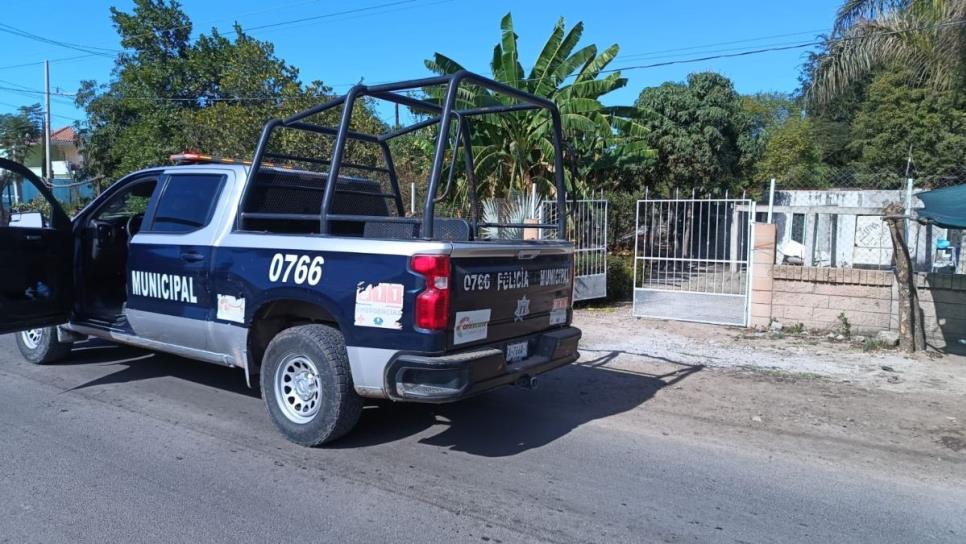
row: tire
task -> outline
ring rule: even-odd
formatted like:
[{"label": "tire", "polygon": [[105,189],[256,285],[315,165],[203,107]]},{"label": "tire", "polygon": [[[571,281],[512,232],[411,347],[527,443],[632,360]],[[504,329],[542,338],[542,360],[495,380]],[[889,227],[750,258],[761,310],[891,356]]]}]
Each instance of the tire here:
[{"label": "tire", "polygon": [[65,359],[69,356],[72,346],[72,342],[58,342],[56,327],[45,327],[36,329],[31,329],[15,333],[17,345],[24,359],[31,363],[41,365],[55,362]]},{"label": "tire", "polygon": [[343,335],[335,329],[322,325],[303,325],[284,330],[274,337],[265,351],[260,376],[262,395],[273,423],[292,442],[306,446],[316,446],[341,438],[353,428],[361,415],[364,400],[355,393]]}]

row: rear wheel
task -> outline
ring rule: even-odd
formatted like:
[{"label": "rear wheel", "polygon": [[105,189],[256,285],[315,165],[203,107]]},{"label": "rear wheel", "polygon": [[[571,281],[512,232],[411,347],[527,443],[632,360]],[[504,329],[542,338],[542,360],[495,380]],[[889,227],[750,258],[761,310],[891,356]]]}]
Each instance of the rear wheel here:
[{"label": "rear wheel", "polygon": [[46,364],[66,359],[71,350],[72,342],[59,342],[57,338],[57,332],[55,327],[43,327],[45,328],[29,329],[15,334],[17,345],[23,357],[29,362],[36,364]]},{"label": "rear wheel", "polygon": [[262,394],[273,422],[288,439],[301,445],[314,446],[335,440],[350,431],[359,419],[364,401],[354,391],[344,339],[336,329],[322,325],[304,325],[284,330],[273,338],[266,349],[260,375]]}]

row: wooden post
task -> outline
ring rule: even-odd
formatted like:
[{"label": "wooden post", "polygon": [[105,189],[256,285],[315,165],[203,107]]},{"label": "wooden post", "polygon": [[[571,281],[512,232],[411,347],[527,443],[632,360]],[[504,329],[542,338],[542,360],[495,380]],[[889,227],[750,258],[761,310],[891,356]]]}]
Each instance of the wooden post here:
[{"label": "wooden post", "polygon": [[887,224],[891,235],[895,265],[894,271],[899,293],[899,322],[900,344],[903,349],[908,352],[921,351],[926,349],[925,336],[923,321],[924,317],[920,307],[913,268],[904,233],[905,208],[896,202],[886,207],[883,211],[883,219]]}]

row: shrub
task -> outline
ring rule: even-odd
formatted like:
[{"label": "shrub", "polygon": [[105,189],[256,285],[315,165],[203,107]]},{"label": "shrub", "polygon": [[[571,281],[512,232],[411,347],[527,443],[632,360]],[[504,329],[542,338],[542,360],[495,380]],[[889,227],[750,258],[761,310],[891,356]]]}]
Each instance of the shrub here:
[{"label": "shrub", "polygon": [[608,256],[607,269],[607,300],[612,301],[623,301],[630,300],[633,296],[633,255],[625,254],[613,254]]},{"label": "shrub", "polygon": [[840,324],[838,330],[838,332],[846,338],[851,338],[852,330],[852,326],[845,313],[841,312],[838,317]]},{"label": "shrub", "polygon": [[636,204],[638,199],[644,195],[622,192],[605,194],[608,201],[608,244],[615,250],[632,250],[634,246],[634,235],[636,216]]}]

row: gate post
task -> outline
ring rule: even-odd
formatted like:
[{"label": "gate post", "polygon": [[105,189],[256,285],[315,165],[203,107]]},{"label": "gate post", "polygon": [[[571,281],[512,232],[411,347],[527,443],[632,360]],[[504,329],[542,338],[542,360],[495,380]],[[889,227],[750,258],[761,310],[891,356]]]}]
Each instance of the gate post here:
[{"label": "gate post", "polygon": [[754,224],[753,240],[751,306],[749,327],[766,327],[770,325],[771,317],[773,290],[773,267],[775,263],[776,231],[776,225],[772,223],[758,223]]}]

